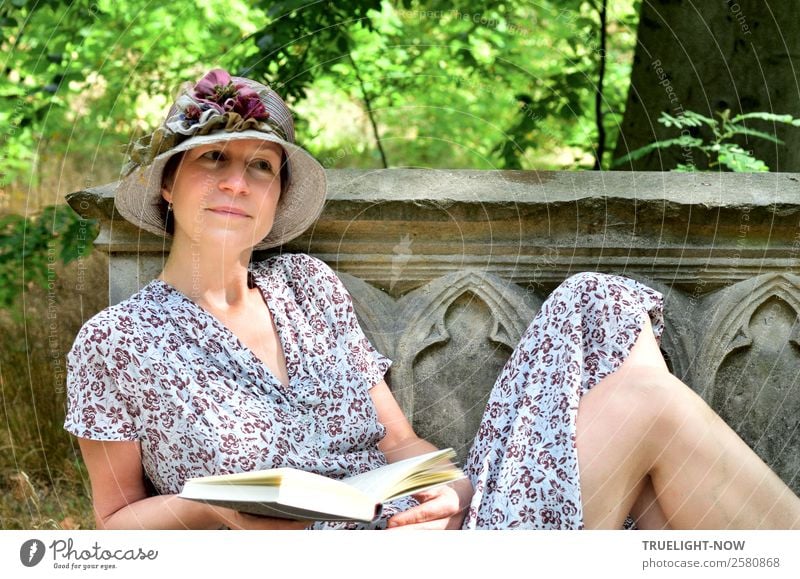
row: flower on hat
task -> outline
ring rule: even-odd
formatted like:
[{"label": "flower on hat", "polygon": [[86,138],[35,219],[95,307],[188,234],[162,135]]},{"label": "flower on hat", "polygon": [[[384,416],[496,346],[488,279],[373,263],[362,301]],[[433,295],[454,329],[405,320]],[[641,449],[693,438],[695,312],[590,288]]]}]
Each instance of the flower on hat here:
[{"label": "flower on hat", "polygon": [[206,74],[194,87],[194,94],[199,98],[219,100],[223,100],[228,96],[233,96],[236,91],[229,73],[222,69],[214,69]]},{"label": "flower on hat", "polygon": [[[167,126],[175,132],[187,135],[196,134],[199,129],[216,117],[227,117],[239,124],[251,119],[266,122],[269,118],[269,113],[265,108],[260,95],[242,82],[234,83],[228,72],[221,69],[214,69],[205,75],[194,87],[192,91],[181,96],[177,102],[179,112],[167,121]],[[225,122],[226,128],[231,124]],[[215,124],[220,124],[218,119]]]},{"label": "flower on hat", "polygon": [[227,71],[220,69],[215,69],[206,74],[195,86],[192,92],[184,102],[183,118],[191,123],[198,122],[206,111],[222,115],[233,111],[245,120],[249,118],[266,121],[269,116],[257,92],[249,88],[243,83],[234,83]]}]

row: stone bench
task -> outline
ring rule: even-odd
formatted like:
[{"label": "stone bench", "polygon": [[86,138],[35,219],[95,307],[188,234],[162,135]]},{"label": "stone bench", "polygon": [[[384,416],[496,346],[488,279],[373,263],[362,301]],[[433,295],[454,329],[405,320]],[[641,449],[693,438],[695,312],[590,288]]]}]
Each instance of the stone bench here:
[{"label": "stone bench", "polygon": [[[483,171],[391,170],[329,170],[329,197],[323,215],[314,228],[282,249],[312,253],[335,268],[350,291],[363,327],[378,349],[395,361],[388,380],[398,400],[419,433],[439,445],[454,446],[462,459],[474,434],[490,388],[525,328],[551,290],[567,277],[581,271],[599,271],[632,277],[664,293],[666,330],[661,345],[672,371],[700,394],[796,492],[800,491],[800,330],[800,175],[780,174]],[[72,193],[67,200],[81,215],[100,219],[102,230],[94,245],[109,255],[109,304],[126,298],[159,274],[165,257],[162,239],[133,227],[113,212],[113,194],[107,186]]]}]

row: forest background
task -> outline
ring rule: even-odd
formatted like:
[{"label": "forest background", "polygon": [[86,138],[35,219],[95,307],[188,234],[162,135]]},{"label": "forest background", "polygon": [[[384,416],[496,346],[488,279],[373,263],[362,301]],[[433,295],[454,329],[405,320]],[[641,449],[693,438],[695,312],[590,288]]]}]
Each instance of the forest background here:
[{"label": "forest background", "polygon": [[296,116],[298,140],[328,168],[387,168],[517,170],[800,171],[800,87],[791,54],[800,54],[800,28],[791,0],[693,1],[683,0],[440,1],[174,0],[166,4],[146,0],[4,1],[0,10],[0,303],[0,528],[93,528],[88,480],[75,441],[62,430],[65,402],[66,355],[81,324],[107,305],[107,255],[91,249],[97,225],[80,219],[63,201],[67,193],[117,180],[129,142],[153,130],[181,84],[216,66],[264,81],[285,97]]}]

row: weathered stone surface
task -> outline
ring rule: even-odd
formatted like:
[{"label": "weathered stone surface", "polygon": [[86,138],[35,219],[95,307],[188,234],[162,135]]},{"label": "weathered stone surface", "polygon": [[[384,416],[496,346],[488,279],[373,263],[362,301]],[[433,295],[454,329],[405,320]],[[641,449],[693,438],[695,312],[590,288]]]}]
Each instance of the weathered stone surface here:
[{"label": "weathered stone surface", "polygon": [[800,275],[768,273],[734,285],[706,298],[706,316],[694,329],[702,337],[694,383],[704,397],[758,454],[778,471],[794,478],[796,488],[800,469],[800,347]]},{"label": "weathered stone surface", "polygon": [[497,276],[474,270],[467,270],[443,276],[401,298],[395,365],[390,374],[395,396],[417,430],[426,433],[434,444],[452,446],[463,460],[476,431],[492,385],[541,303],[539,299]]},{"label": "weathered stone surface", "polygon": [[[792,487],[800,492],[800,321],[800,174],[726,174],[503,172],[422,170],[344,171],[329,171],[329,196],[323,216],[310,231],[280,250],[310,252],[336,268],[351,293],[362,325],[373,343],[395,362],[387,378],[398,400],[421,435],[465,453],[494,380],[520,336],[549,293],[564,279],[580,271],[602,271],[634,278],[664,293],[666,328],[661,347],[673,372],[703,396]],[[168,247],[161,238],[140,231],[113,214],[113,187],[74,193],[68,200],[80,214],[101,219],[101,233],[95,244],[110,255],[110,304],[126,298],[159,273]]]}]

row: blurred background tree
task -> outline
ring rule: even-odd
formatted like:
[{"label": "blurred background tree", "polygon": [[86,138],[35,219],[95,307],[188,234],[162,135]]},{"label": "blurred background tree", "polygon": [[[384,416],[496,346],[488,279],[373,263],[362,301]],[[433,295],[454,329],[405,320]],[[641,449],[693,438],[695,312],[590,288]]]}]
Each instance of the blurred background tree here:
[{"label": "blurred background tree", "polygon": [[[623,138],[617,139],[615,157],[620,157],[654,142],[676,136],[671,126],[656,122],[663,111],[677,117],[689,110],[711,119],[736,118],[744,114],[743,124],[752,134],[740,133],[731,142],[774,171],[800,171],[800,134],[795,125],[781,121],[786,117],[800,118],[800,89],[794,60],[800,52],[800,19],[792,16],[799,5],[794,0],[726,0],[701,4],[672,0],[651,0],[642,4],[630,89],[622,125]],[[617,169],[670,170],[680,164],[693,164],[702,169],[713,168],[713,158],[681,147],[659,148]],[[708,122],[688,128],[684,136],[709,142],[714,140],[714,126]]]}]

